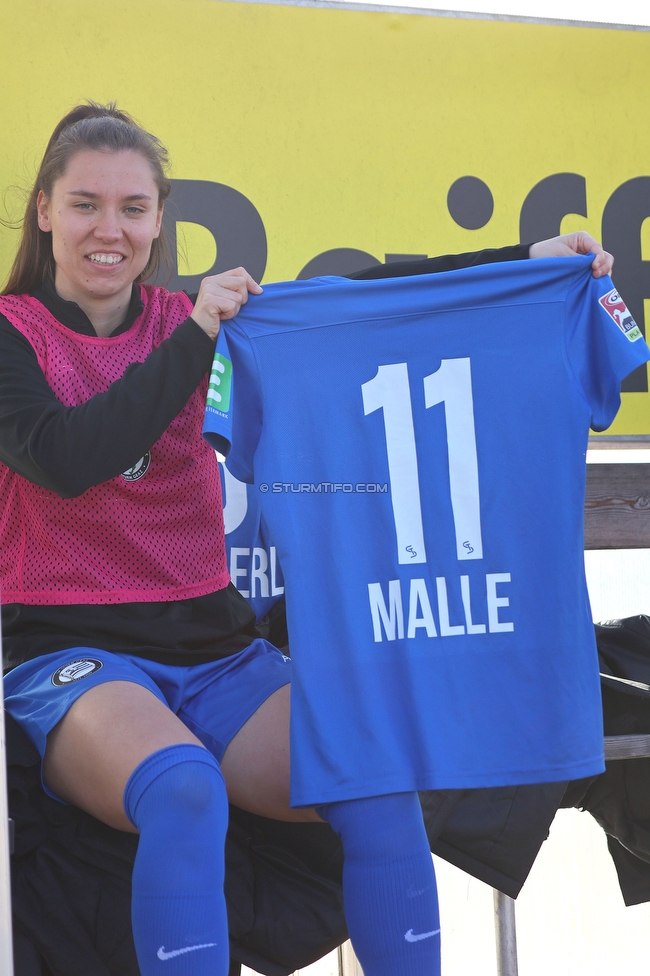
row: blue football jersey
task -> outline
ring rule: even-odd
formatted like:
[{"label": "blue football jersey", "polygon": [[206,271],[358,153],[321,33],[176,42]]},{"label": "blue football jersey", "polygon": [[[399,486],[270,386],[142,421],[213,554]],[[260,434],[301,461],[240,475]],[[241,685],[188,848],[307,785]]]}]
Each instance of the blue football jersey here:
[{"label": "blue football jersey", "polygon": [[284,584],[275,546],[271,543],[262,514],[258,490],[252,485],[241,482],[232,475],[222,455],[218,455],[221,476],[226,553],[230,576],[234,585],[253,607],[258,621],[268,614],[271,608],[284,594]]},{"label": "blue football jersey", "polygon": [[588,256],[491,265],[436,275],[365,282],[329,278],[270,285],[221,331],[206,413],[206,437],[225,453],[232,442],[228,465],[239,480],[253,481],[284,573],[294,673],[292,693],[292,804],[303,805],[417,789],[467,788],[574,779],[598,774],[605,768],[598,665],[584,572],[583,525],[586,450],[589,428],[606,429],[618,411],[620,379],[650,357],[645,341],[609,278],[593,279]]}]

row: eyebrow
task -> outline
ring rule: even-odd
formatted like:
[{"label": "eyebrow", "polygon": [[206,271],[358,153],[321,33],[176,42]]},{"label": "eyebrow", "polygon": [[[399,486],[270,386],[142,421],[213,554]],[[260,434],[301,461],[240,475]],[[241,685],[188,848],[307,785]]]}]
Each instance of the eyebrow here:
[{"label": "eyebrow", "polygon": [[[94,200],[100,198],[100,195],[83,189],[76,189],[78,190],[67,191],[67,195],[79,196]],[[122,198],[123,200],[128,201],[146,200],[149,201],[153,198],[145,193],[136,193]]]}]

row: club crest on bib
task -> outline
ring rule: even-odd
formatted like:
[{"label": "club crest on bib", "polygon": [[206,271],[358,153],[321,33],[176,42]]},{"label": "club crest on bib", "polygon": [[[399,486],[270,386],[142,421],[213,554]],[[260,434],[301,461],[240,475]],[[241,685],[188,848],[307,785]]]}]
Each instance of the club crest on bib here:
[{"label": "club crest on bib", "polygon": [[103,664],[100,660],[88,658],[83,658],[74,661],[56,670],[52,676],[51,681],[56,686],[64,686],[88,676],[103,668]]},{"label": "club crest on bib", "polygon": [[616,289],[612,290],[599,298],[599,303],[630,341],[635,341],[642,337],[642,333],[620,295]]},{"label": "club crest on bib", "polygon": [[126,482],[134,482],[140,480],[147,472],[151,463],[151,452],[147,452],[144,456],[137,461],[135,465],[123,472],[121,476]]}]

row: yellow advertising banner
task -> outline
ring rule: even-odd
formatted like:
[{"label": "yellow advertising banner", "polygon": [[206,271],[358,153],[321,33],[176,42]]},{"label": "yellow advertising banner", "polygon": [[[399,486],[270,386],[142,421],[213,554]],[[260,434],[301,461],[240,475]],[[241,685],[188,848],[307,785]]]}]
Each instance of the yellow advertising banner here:
[{"label": "yellow advertising banner", "polygon": [[[0,18],[5,49],[1,63],[0,216],[9,222],[18,218],[48,136],[64,112],[83,99],[114,100],[160,137],[171,153],[174,185],[166,222],[178,241],[178,267],[172,285],[191,288],[198,275],[242,263],[265,281],[344,271],[405,255],[432,255],[535,240],[583,227],[601,239],[616,258],[614,280],[642,329],[650,312],[650,77],[650,32],[336,7],[199,0],[3,0]],[[650,396],[645,368],[627,379],[621,412],[608,434],[650,435]],[[6,275],[16,243],[16,230],[0,225],[0,273]]]}]

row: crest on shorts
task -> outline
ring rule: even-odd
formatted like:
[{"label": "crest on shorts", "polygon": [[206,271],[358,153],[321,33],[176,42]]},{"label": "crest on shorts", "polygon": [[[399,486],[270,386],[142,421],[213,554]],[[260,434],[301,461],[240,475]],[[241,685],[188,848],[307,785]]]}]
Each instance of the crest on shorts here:
[{"label": "crest on shorts", "polygon": [[64,686],[88,676],[103,668],[103,664],[100,660],[88,658],[82,658],[69,663],[55,671],[51,678],[52,682],[55,686]]},{"label": "crest on shorts", "polygon": [[616,289],[612,290],[599,298],[599,303],[629,340],[633,342],[642,337],[642,333],[620,295]]},{"label": "crest on shorts", "polygon": [[122,473],[122,478],[127,482],[135,482],[142,478],[147,472],[151,463],[151,453],[147,452],[144,456],[137,461],[133,466]]}]

